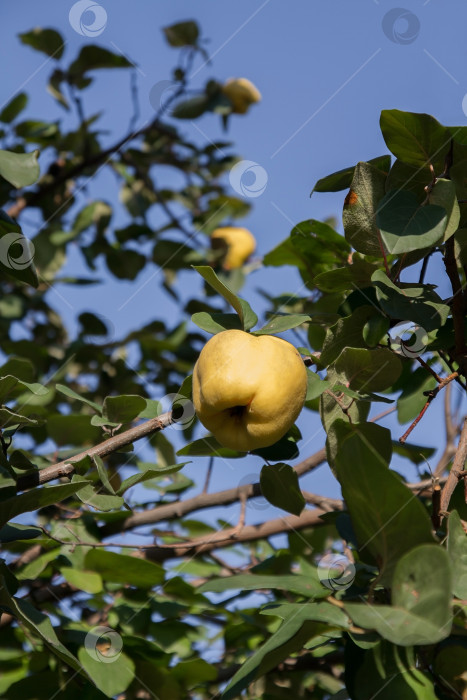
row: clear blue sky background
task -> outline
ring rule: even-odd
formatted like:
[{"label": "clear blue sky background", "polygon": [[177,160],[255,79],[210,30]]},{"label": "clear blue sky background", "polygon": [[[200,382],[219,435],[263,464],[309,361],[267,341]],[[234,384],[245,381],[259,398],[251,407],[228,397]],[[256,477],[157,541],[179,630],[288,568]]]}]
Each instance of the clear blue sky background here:
[{"label": "clear blue sky background", "polygon": [[[212,63],[201,68],[201,59],[195,67],[194,86],[202,86],[211,76],[221,81],[233,76],[250,78],[259,88],[264,99],[244,117],[233,117],[227,134],[243,157],[261,164],[269,178],[264,193],[253,200],[252,213],[243,221],[255,234],[262,255],[287,236],[293,224],[308,218],[340,217],[343,194],[308,196],[317,179],[336,170],[387,152],[378,125],[380,110],[390,108],[430,113],[446,124],[467,124],[462,104],[467,91],[467,8],[464,0],[424,0],[405,2],[395,21],[387,14],[399,6],[388,0],[331,1],[323,0],[217,2],[101,0],[107,14],[107,25],[96,41],[108,49],[125,54],[137,64],[141,114],[139,126],[151,119],[154,113],[148,97],[152,87],[161,80],[169,80],[178,54],[165,43],[160,28],[180,20],[197,19],[205,36]],[[1,103],[6,103],[18,90],[26,90],[31,98],[26,116],[33,118],[65,118],[71,129],[77,118],[67,115],[44,90],[46,76],[51,72],[53,61],[21,44],[15,36],[36,26],[57,28],[68,42],[62,63],[68,63],[90,39],[77,33],[67,20],[72,1],[50,0],[44,3],[25,0],[2,5],[3,38],[0,48],[3,70]],[[109,280],[98,289],[63,287],[51,292],[50,300],[74,329],[74,320],[82,310],[93,310],[109,318],[118,336],[160,315],[162,303],[169,319],[176,307],[161,290],[152,270],[144,271],[133,284]],[[109,144],[126,131],[132,112],[129,71],[107,71],[84,94],[86,115],[105,110],[101,124]],[[298,290],[302,286],[294,270],[269,268],[253,273],[242,293],[260,312],[264,307],[255,289],[260,286],[273,292]],[[258,474],[261,463],[256,457],[235,462],[233,471],[217,463],[212,488],[233,486]],[[225,138],[217,115],[208,115],[193,123],[179,123],[183,132],[200,144]],[[440,405],[431,407],[421,426],[412,434],[415,442],[436,446],[444,441]],[[83,196],[81,206],[94,197],[111,199],[117,208],[114,225],[119,227],[128,220],[115,199],[115,181],[109,176],[94,179]],[[322,446],[324,435],[317,417],[306,412],[299,422],[307,441],[303,457]],[[303,482],[306,489],[334,495],[337,485],[324,467]],[[83,271],[79,255],[72,254],[64,273]],[[273,508],[248,512],[249,523],[274,514]],[[204,471],[205,461],[198,459],[186,471],[195,477]],[[405,475],[415,476],[408,464],[396,459],[394,463]],[[395,437],[403,432],[392,416],[385,424],[396,429]],[[438,289],[442,297],[450,294],[448,286]],[[25,226],[25,233],[32,238],[36,229]],[[436,262],[429,272],[436,273]]]}]

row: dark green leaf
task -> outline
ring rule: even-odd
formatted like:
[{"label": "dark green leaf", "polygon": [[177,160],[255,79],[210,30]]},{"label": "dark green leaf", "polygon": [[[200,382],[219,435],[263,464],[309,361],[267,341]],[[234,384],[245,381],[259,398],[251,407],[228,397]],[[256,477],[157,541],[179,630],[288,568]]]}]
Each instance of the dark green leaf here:
[{"label": "dark green leaf", "polygon": [[197,23],[191,20],[177,23],[163,28],[164,35],[171,47],[195,46],[199,36],[199,28]]},{"label": "dark green leaf", "polygon": [[96,45],[87,44],[82,48],[76,60],[69,65],[69,73],[73,78],[78,78],[88,71],[97,69],[122,68],[134,67],[134,64],[121,54],[117,54]]},{"label": "dark green leaf", "polygon": [[426,331],[435,330],[445,323],[450,311],[449,306],[443,303],[440,297],[433,291],[425,285],[413,285],[401,283],[399,287],[390,280],[383,270],[379,270],[372,275],[372,279],[379,303],[384,311],[392,318],[398,320],[409,320],[420,325]]},{"label": "dark green leaf", "polygon": [[448,529],[447,550],[450,557],[453,574],[453,592],[455,596],[463,600],[467,599],[467,536],[462,525],[460,518],[456,510],[452,510],[448,519]]},{"label": "dark green leaf", "polygon": [[0,518],[1,527],[11,519],[22,513],[34,511],[61,501],[72,496],[84,487],[88,482],[68,484],[36,488],[30,490],[17,496],[7,499],[2,502],[2,510]]},{"label": "dark green leaf", "polygon": [[308,575],[274,575],[242,574],[230,576],[223,578],[211,580],[205,583],[198,588],[200,593],[210,592],[221,593],[225,591],[236,589],[243,590],[278,589],[292,592],[312,599],[317,598],[326,597],[331,593],[322,584],[318,576],[316,569],[313,569],[313,576]]},{"label": "dark green leaf", "polygon": [[293,514],[299,516],[306,504],[306,502],[301,492],[296,471],[289,465],[282,463],[278,463],[274,465],[264,465],[261,470],[260,479],[261,490],[265,498],[273,505]]},{"label": "dark green leaf", "polygon": [[[356,166],[352,166],[336,172],[317,181],[311,193],[316,192],[335,192],[350,188],[354,174]],[[389,155],[385,155],[369,160],[368,163],[387,174],[391,166],[391,159]]]},{"label": "dark green leaf", "polygon": [[[387,463],[373,444],[369,442],[365,435],[356,432],[346,436],[338,443],[335,465],[337,476],[341,484],[343,496],[349,511],[361,554],[369,553],[379,566],[381,580],[387,585],[392,576],[393,570],[401,556],[417,545],[433,542],[430,519],[423,505],[387,466]],[[404,538],[400,537],[400,532],[404,532]]]},{"label": "dark green leaf", "polygon": [[450,131],[430,115],[418,113],[404,112],[393,108],[393,110],[382,110],[380,124],[384,139],[390,151],[403,162],[419,167],[425,167],[427,163],[432,164],[437,172],[443,167],[445,157],[450,145]]},{"label": "dark green leaf", "polygon": [[18,35],[23,44],[31,46],[32,48],[56,59],[57,60],[61,58],[65,46],[65,42],[60,34],[56,30],[47,28],[43,29],[38,27],[29,32]]},{"label": "dark green leaf", "polygon": [[92,549],[86,554],[85,561],[86,568],[101,574],[104,581],[118,582],[146,589],[151,588],[163,582],[164,578],[164,572],[163,568],[156,564],[145,560],[101,549]]},{"label": "dark green leaf", "polygon": [[52,414],[48,416],[47,425],[47,430],[49,435],[55,442],[58,446],[73,445],[94,444],[98,442],[101,436],[101,431],[96,427],[91,424],[90,416],[68,414],[70,415]]},{"label": "dark green leaf", "polygon": [[135,395],[122,395],[120,396],[109,396],[105,398],[103,406],[103,416],[113,423],[122,424],[130,422],[138,416],[146,407],[146,401],[143,397]]},{"label": "dark green leaf", "polygon": [[245,453],[221,446],[215,437],[211,435],[207,435],[206,437],[193,441],[177,451],[177,456],[210,456],[227,457],[231,458],[236,457],[243,457]]},{"label": "dark green leaf", "polygon": [[21,92],[16,95],[0,112],[0,121],[4,123],[11,123],[18,115],[27,105],[28,101],[28,96],[25,92]]}]

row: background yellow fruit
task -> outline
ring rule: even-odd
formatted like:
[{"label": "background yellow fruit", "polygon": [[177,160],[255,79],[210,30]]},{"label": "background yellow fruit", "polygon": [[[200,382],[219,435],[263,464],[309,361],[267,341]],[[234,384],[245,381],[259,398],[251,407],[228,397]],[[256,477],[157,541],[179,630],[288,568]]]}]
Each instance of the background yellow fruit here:
[{"label": "background yellow fruit", "polygon": [[223,446],[242,451],[249,451],[274,444],[286,433],[296,420],[304,404],[307,386],[307,373],[303,362],[296,348],[285,340],[272,336],[255,336],[239,330],[226,330],[212,337],[203,348],[194,369],[193,378],[193,399],[196,412],[203,425],[210,430]]},{"label": "background yellow fruit", "polygon": [[211,236],[212,247],[215,249],[221,247],[226,250],[222,265],[227,270],[241,267],[251,254],[255,251],[256,245],[256,241],[253,235],[248,229],[240,227],[221,227],[214,230]]},{"label": "background yellow fruit", "polygon": [[223,93],[227,96],[232,103],[234,113],[238,113],[243,114],[247,112],[251,104],[261,101],[261,94],[252,82],[245,78],[232,78],[225,83],[222,89]]}]

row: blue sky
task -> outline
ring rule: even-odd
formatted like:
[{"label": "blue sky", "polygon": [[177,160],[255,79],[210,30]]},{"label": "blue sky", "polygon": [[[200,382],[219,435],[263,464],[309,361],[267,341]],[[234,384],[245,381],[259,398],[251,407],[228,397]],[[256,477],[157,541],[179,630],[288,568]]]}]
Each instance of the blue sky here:
[{"label": "blue sky", "polygon": [[[221,81],[231,77],[247,77],[257,85],[264,99],[244,117],[232,117],[227,135],[243,158],[259,163],[267,175],[267,185],[262,195],[253,199],[252,213],[241,222],[254,232],[260,256],[286,237],[293,225],[306,218],[340,217],[343,194],[309,194],[316,180],[335,170],[387,152],[378,125],[380,110],[395,108],[432,114],[445,124],[467,124],[462,102],[467,93],[467,45],[465,41],[467,6],[460,0],[442,4],[439,0],[403,1],[403,7],[386,0],[297,1],[288,3],[272,0],[233,3],[179,0],[169,2],[101,0],[108,20],[95,41],[108,49],[125,54],[136,63],[142,125],[155,114],[148,98],[152,87],[160,81],[169,79],[178,52],[168,47],[159,28],[181,20],[197,19],[213,62],[203,66],[201,59],[194,67],[194,86],[202,86],[211,76]],[[52,61],[20,44],[15,35],[37,26],[57,28],[68,43],[62,64],[73,59],[81,47],[93,40],[72,29],[68,16],[72,1],[50,0],[45,3],[23,0],[21,4],[6,3],[2,6],[3,36],[0,52],[4,69],[1,102],[6,103],[19,90],[26,90],[31,96],[27,114],[31,118],[66,118],[70,128],[74,123],[44,90],[45,79],[52,69]],[[118,335],[158,316],[163,303],[168,319],[176,308],[159,287],[159,279],[148,269],[133,284],[108,280],[100,289],[61,287],[49,299],[68,320],[72,330],[76,316],[83,310],[93,310],[110,319]],[[83,95],[87,115],[105,109],[101,124],[109,144],[126,131],[132,112],[128,71],[106,72]],[[270,268],[252,274],[241,294],[260,312],[264,307],[256,289],[262,287],[271,291],[304,292],[294,270]],[[198,143],[225,138],[217,115],[208,115],[193,123],[181,122],[181,130]],[[431,407],[421,426],[413,434],[414,441],[435,446],[444,440],[440,404]],[[259,471],[259,459],[238,460],[231,474],[216,466],[212,488],[230,487]],[[95,197],[108,198],[117,206],[115,226],[128,220],[115,201],[115,181],[106,175],[91,181],[80,205]],[[299,424],[310,441],[303,451],[303,457],[321,446],[324,435],[317,417],[303,414]],[[335,494],[335,482],[323,467],[303,482],[308,490]],[[65,272],[81,270],[80,258],[72,253]],[[187,468],[187,475],[197,475],[203,460]],[[396,436],[404,432],[392,417],[385,424],[396,429]],[[404,473],[414,476],[407,464],[396,462]],[[32,238],[36,230],[25,225],[25,233]],[[446,285],[438,290],[443,297],[451,292]],[[249,518],[251,523],[263,515],[260,510]],[[438,277],[435,262],[430,270]],[[263,513],[270,518],[274,508]]]}]

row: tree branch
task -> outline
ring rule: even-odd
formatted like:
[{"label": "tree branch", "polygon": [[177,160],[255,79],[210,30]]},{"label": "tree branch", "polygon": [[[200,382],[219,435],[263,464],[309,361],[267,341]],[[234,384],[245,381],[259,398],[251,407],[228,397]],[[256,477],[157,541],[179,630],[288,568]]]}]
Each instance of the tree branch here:
[{"label": "tree branch", "polygon": [[465,324],[463,291],[457,268],[454,247],[454,238],[452,235],[446,242],[444,260],[446,271],[450,280],[453,293],[452,300],[452,316],[454,328],[455,340],[455,358],[459,365],[460,371],[467,379],[467,348],[465,340],[465,333],[464,328]]},{"label": "tree branch", "polygon": [[29,471],[17,478],[17,492],[43,484],[64,476],[71,477],[75,472],[74,464],[87,456],[91,457],[98,456],[103,458],[136,441],[161,430],[176,422],[169,411],[108,439],[98,445],[83,451],[69,459],[47,467],[41,470]]},{"label": "tree branch", "polygon": [[305,510],[299,517],[295,516],[283,517],[255,525],[243,527],[240,532],[234,527],[214,534],[210,540],[206,540],[205,536],[191,540],[189,544],[174,545],[169,548],[157,546],[145,551],[145,558],[157,562],[162,562],[169,559],[191,556],[191,557],[210,552],[217,549],[232,546],[236,544],[251,542],[277,535],[326,524],[321,518],[327,511],[319,509]]},{"label": "tree branch", "polygon": [[464,466],[467,458],[467,417],[465,417],[463,426],[456,453],[454,459],[453,464],[441,494],[441,499],[440,510],[442,515],[447,511],[450,501],[452,495],[461,475],[464,470]]},{"label": "tree branch", "polygon": [[156,119],[146,126],[127,135],[108,148],[97,153],[87,159],[82,160],[74,166],[67,170],[63,169],[52,180],[50,175],[45,177],[37,189],[20,196],[16,202],[7,210],[7,214],[15,220],[26,207],[35,207],[45,195],[54,190],[61,184],[82,174],[87,168],[98,165],[105,162],[108,158],[134,139],[147,134],[155,130],[173,140],[177,137],[174,130],[164,126]]},{"label": "tree branch", "polygon": [[[122,522],[105,524],[100,530],[102,539],[118,532],[124,532],[141,526],[179,518],[194,511],[217,506],[225,506],[236,502],[243,497],[247,499],[257,497],[262,495],[259,482],[212,493],[202,493],[189,499],[159,506],[155,508],[132,514]],[[323,448],[317,452],[301,462],[294,467],[296,473],[300,476],[310,471],[326,461],[326,450]]]}]

